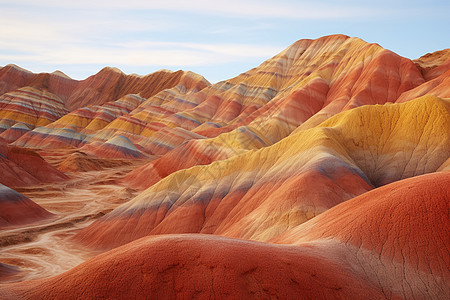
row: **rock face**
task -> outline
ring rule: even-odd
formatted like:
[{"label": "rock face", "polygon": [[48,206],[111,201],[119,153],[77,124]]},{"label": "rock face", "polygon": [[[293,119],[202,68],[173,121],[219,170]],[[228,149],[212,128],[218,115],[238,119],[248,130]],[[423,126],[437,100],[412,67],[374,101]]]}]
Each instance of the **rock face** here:
[{"label": "rock face", "polygon": [[1,120],[0,127],[3,130],[8,129],[14,125],[19,124],[29,129],[33,129],[36,127],[47,125],[57,120],[69,112],[64,107],[62,100],[55,95],[47,92],[43,92],[34,88],[26,87],[0,96],[0,116]]},{"label": "rock face", "polygon": [[[124,187],[121,195],[111,195],[111,210],[94,215],[88,212],[89,202],[85,204],[86,216],[77,216],[76,221],[94,216],[98,218],[88,226],[73,227],[67,242],[101,254],[58,276],[0,286],[0,298],[58,299],[126,298],[273,298],[450,299],[449,266],[450,138],[450,53],[448,48],[411,61],[377,45],[343,35],[334,35],[312,40],[300,40],[262,64],[234,78],[211,85],[202,76],[189,72],[164,70],[144,76],[126,75],[114,68],[106,68],[83,81],[75,81],[60,73],[34,74],[11,65],[0,69],[0,181],[6,200],[0,203],[28,223],[32,218],[24,215],[37,213],[36,220],[47,215],[35,203],[9,188],[36,185],[45,190],[45,183],[75,178],[72,188],[98,177],[88,195],[107,195],[119,181]],[[3,226],[15,225],[2,205]],[[0,274],[10,267],[0,264]]]}]

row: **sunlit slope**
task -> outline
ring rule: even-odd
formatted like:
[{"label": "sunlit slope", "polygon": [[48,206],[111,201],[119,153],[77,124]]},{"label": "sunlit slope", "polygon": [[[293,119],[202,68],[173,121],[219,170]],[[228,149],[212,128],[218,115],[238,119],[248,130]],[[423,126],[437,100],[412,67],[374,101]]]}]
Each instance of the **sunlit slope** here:
[{"label": "sunlit slope", "polygon": [[30,87],[42,91],[46,91],[57,96],[64,101],[70,96],[77,87],[78,81],[72,79],[60,71],[56,71],[52,73],[42,73],[36,74],[12,64],[0,68],[0,95],[26,87]]},{"label": "sunlit slope", "polygon": [[426,81],[430,81],[440,76],[444,73],[450,69],[450,48],[442,50],[433,52],[434,53],[429,53],[417,59],[413,60],[413,61],[419,69],[423,75]]},{"label": "sunlit slope", "polygon": [[48,125],[62,117],[68,112],[65,108],[62,100],[54,94],[37,90],[37,89],[26,87],[0,96],[0,131],[3,132],[17,124],[24,126],[29,129],[33,129],[36,127]]},{"label": "sunlit slope", "polygon": [[174,299],[179,298],[208,298],[214,294],[217,298],[248,299],[280,298],[285,299],[310,298],[349,298],[356,297],[367,299],[381,298],[382,293],[351,273],[349,269],[337,265],[329,260],[314,253],[314,249],[304,249],[294,246],[277,245],[208,235],[169,235],[144,238],[98,256],[61,275],[47,279],[0,286],[0,296],[31,299],[46,298],[72,298],[81,299],[104,298],[122,298],[124,294],[132,298]]},{"label": "sunlit slope", "polygon": [[[94,144],[88,149],[93,149],[96,154],[104,152],[102,149],[96,150],[99,146],[101,148],[110,141],[122,136],[134,142],[133,146],[140,149],[145,148],[146,142],[145,137],[135,132],[137,128],[146,123],[133,117],[123,118],[131,112],[136,110],[142,109],[141,104],[148,102],[144,96],[150,88],[156,93],[159,89],[167,86],[169,90],[162,90],[160,94],[169,93],[176,94],[191,93],[200,89],[209,84],[204,78],[196,74],[189,72],[178,72],[178,75],[173,78],[172,72],[166,71],[160,71],[172,77],[167,78],[154,75],[163,82],[152,82],[156,87],[145,87],[145,91],[141,91],[138,95],[132,94],[128,94],[113,102],[108,102],[101,105],[93,105],[76,110],[66,115],[58,120],[47,126],[38,128],[23,135],[15,141],[15,145],[26,147],[51,148],[78,147],[82,147],[87,144]],[[164,132],[164,126],[162,123],[158,128]],[[197,137],[198,135],[187,132],[188,135]],[[121,158],[124,154],[119,152],[117,158]],[[145,151],[151,155],[151,148]],[[132,84],[131,90],[135,90]],[[108,149],[108,144],[104,146]],[[176,77],[177,81],[173,81]],[[177,132],[176,128],[173,132]]]},{"label": "sunlit slope", "polygon": [[198,166],[173,173],[149,188],[131,201],[119,207],[78,234],[78,239],[92,246],[109,247],[119,245],[149,234],[200,232],[264,241],[306,221],[334,206],[378,186],[413,176],[436,171],[450,157],[450,120],[449,101],[430,96],[401,104],[366,106],[341,113],[316,127],[293,134],[272,146],[252,151],[204,166]]},{"label": "sunlit slope", "polygon": [[[312,40],[300,40],[259,66],[230,80],[212,86],[201,91],[201,95],[207,94],[205,101],[183,113],[198,122],[185,121],[181,126],[210,139],[192,139],[171,151],[159,160],[137,170],[126,179],[127,183],[134,188],[146,188],[173,172],[194,166],[228,158],[246,151],[272,145],[287,136],[301,125],[302,130],[312,127],[341,111],[368,104],[382,104],[396,101],[401,94],[424,83],[423,77],[413,62],[375,44],[369,44],[357,38],[352,38],[342,35],[335,35]],[[226,118],[217,112],[227,111]],[[177,144],[172,144],[165,151],[170,150]],[[145,146],[152,148],[152,143]],[[159,150],[158,154],[166,153]]]},{"label": "sunlit slope", "polygon": [[[79,84],[85,87],[72,95],[64,104],[72,110],[72,102],[81,105],[101,104],[112,97],[111,91],[117,91],[116,96],[139,89],[139,96],[145,99],[131,111],[119,115],[115,114],[113,119],[90,114],[87,110],[77,111],[62,120],[24,135],[16,144],[29,147],[47,147],[62,146],[79,147],[95,142],[94,148],[118,136],[126,137],[138,149],[149,155],[162,155],[180,147],[179,153],[190,152],[194,147],[184,144],[191,141],[196,144],[195,152],[205,157],[204,161],[182,163],[166,173],[208,162],[227,158],[242,152],[272,145],[288,135],[305,122],[302,128],[310,128],[341,111],[367,104],[382,104],[396,101],[401,94],[424,83],[424,78],[413,62],[375,44],[370,44],[360,39],[341,35],[332,35],[313,40],[299,40],[277,55],[258,66],[234,78],[210,86],[203,77],[190,72],[176,72],[177,83],[171,86],[166,82],[175,82],[175,73],[167,73],[171,80],[161,77],[163,72],[157,72],[160,79],[139,87],[138,80],[144,80],[133,75],[126,76],[116,69],[107,68]],[[159,88],[164,83],[168,89],[160,89],[158,93],[147,93],[146,89],[154,85]],[[104,95],[98,96],[100,100],[88,100],[100,90],[104,91]],[[169,157],[184,161],[177,153],[171,153]],[[53,143],[53,137],[64,136],[59,142]],[[41,143],[37,140],[46,138],[49,142]]]},{"label": "sunlit slope", "polygon": [[78,109],[67,114],[45,127],[39,128],[22,136],[15,141],[15,145],[23,147],[48,148],[71,147],[81,147],[93,140],[88,133],[94,133],[108,125],[109,123],[123,115],[128,113],[137,107],[145,99],[136,95],[127,95],[113,102],[109,102],[99,106],[95,105]]},{"label": "sunlit slope", "polygon": [[428,94],[450,99],[450,92],[449,88],[450,84],[450,49],[446,49],[427,54],[418,59],[414,60],[414,62],[423,75],[426,80],[424,84],[403,93],[396,102],[405,102],[420,96]]},{"label": "sunlit slope", "polygon": [[[14,65],[8,65],[0,69],[0,95],[25,87],[30,87],[56,95],[63,101],[66,108],[70,111],[87,106],[94,105],[101,105],[108,102],[114,101],[128,94],[140,94],[143,98],[148,98],[165,89],[173,87],[180,83],[186,72],[182,71],[173,72],[168,70],[162,70],[143,76],[134,74],[128,75],[116,68],[106,67],[94,75],[80,81],[72,79],[60,71],[56,71],[52,73],[43,73],[35,74],[31,72]],[[204,78],[197,88],[200,89],[209,84]]]}]

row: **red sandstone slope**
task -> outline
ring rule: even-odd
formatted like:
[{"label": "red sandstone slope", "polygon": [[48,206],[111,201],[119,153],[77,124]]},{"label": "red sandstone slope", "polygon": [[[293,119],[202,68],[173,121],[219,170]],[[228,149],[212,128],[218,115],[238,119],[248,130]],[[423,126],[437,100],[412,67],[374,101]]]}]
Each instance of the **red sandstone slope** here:
[{"label": "red sandstone slope", "polygon": [[414,60],[414,62],[419,69],[423,75],[426,81],[429,81],[434,79],[441,75],[445,72],[450,69],[450,48],[426,54],[419,58]]},{"label": "red sandstone slope", "polygon": [[447,187],[450,177],[449,172],[425,175],[392,183],[341,204],[308,222],[288,232],[277,239],[277,243],[292,243],[296,245],[277,245],[204,235],[173,235],[146,237],[100,255],[59,276],[47,279],[3,286],[0,290],[0,295],[30,298],[75,298],[120,297],[125,294],[129,297],[172,298],[200,298],[214,296],[228,298],[311,298],[320,299],[343,298],[371,299],[390,298],[422,298],[444,299],[450,297],[449,275],[449,221],[448,216],[450,195]]},{"label": "red sandstone slope", "polygon": [[8,65],[0,69],[0,95],[10,92],[23,87],[32,87],[36,89],[52,93],[63,99],[67,99],[79,83],[60,72],[55,72],[50,74],[46,73],[35,74],[31,72],[14,65]]},{"label": "red sandstone slope", "polygon": [[[107,102],[116,100],[128,94],[135,94],[139,93],[141,97],[148,98],[167,88],[171,88],[179,83],[185,72],[181,71],[174,72],[163,70],[145,76],[131,75],[126,75],[119,70],[114,68],[104,68],[98,73],[80,82],[77,87],[66,101],[66,105],[69,110],[73,110],[82,107],[90,105],[99,105]],[[198,85],[198,89],[205,87],[204,82],[192,82]]]},{"label": "red sandstone slope", "polygon": [[5,186],[0,183],[0,228],[16,225],[20,225],[33,222],[47,218],[53,215],[32,201],[28,198]]},{"label": "red sandstone slope", "polygon": [[310,221],[284,233],[274,241],[281,243],[294,243],[300,245],[318,240],[329,241],[327,247],[330,252],[344,251],[349,264],[363,273],[365,278],[374,284],[378,283],[387,299],[399,296],[409,299],[416,298],[449,299],[450,293],[450,219],[448,214],[450,210],[450,172],[440,172],[402,180],[374,190],[343,203],[316,217]]},{"label": "red sandstone slope", "polygon": [[47,183],[65,180],[67,176],[49,164],[36,153],[32,150],[16,147],[8,147],[5,140],[0,138],[0,168],[1,170],[0,183],[12,188],[31,185],[35,185],[41,183]]},{"label": "red sandstone slope", "polygon": [[311,128],[337,113],[367,104],[382,104],[396,101],[401,94],[423,84],[425,80],[413,62],[375,44],[367,43],[359,39],[341,35],[332,35],[313,40],[299,40],[280,53],[259,66],[225,82],[218,83],[202,90],[198,97],[205,95],[208,97],[195,107],[185,111],[202,125],[190,130],[212,139],[190,140],[169,152],[158,160],[140,168],[131,173],[125,180],[133,188],[147,188],[168,175],[176,171],[225,159],[245,151],[269,146],[286,137],[300,125],[302,129]]},{"label": "red sandstone slope", "polygon": [[303,298],[356,298],[375,299],[381,297],[381,293],[352,275],[348,270],[316,255],[311,251],[298,247],[273,245],[206,235],[173,235],[167,236],[145,238],[103,254],[59,276],[45,280],[41,280],[0,287],[0,295],[31,299],[57,299],[70,298],[75,299],[122,298],[125,294],[127,298],[182,299],[204,299],[208,298],[249,299],[278,298],[286,299]]}]

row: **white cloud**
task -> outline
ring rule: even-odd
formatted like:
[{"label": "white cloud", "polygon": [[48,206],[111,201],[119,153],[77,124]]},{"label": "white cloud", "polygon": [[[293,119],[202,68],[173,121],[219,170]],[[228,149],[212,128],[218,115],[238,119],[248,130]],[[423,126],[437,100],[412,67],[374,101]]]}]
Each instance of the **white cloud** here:
[{"label": "white cloud", "polygon": [[[264,45],[226,44],[204,44],[165,42],[154,42],[152,43],[133,43],[113,45],[107,48],[78,45],[61,45],[53,47],[47,47],[39,45],[22,53],[8,54],[0,55],[0,60],[9,62],[20,61],[38,61],[42,63],[48,63],[60,65],[73,64],[127,65],[136,66],[161,66],[184,67],[197,66],[226,63],[244,60],[248,58],[266,58],[274,55],[283,49]],[[20,48],[20,44],[13,45]]]},{"label": "white cloud", "polygon": [[150,1],[142,0],[129,0],[125,1],[117,0],[98,0],[94,1],[90,0],[66,1],[53,0],[16,0],[14,5],[28,6],[32,7],[41,6],[52,8],[71,9],[98,10],[106,11],[119,10],[127,10],[152,11],[159,10],[184,12],[206,14],[218,14],[224,16],[268,18],[314,19],[343,19],[341,18],[376,16],[385,15],[387,11],[382,9],[370,8],[366,5],[344,4],[339,1],[313,1],[284,1],[254,0],[193,0],[189,1],[181,0]]},{"label": "white cloud", "polygon": [[[160,32],[180,25],[170,24],[156,20],[131,19],[127,17],[120,19],[113,18],[108,14],[95,18],[79,16],[57,16],[53,18],[36,15],[23,11],[14,13],[8,11],[0,20],[0,28],[8,28],[0,31],[0,39],[2,43],[0,51],[0,63],[5,64],[13,62],[35,62],[57,65],[80,64],[115,65],[149,65],[184,67],[223,63],[239,61],[249,57],[258,58],[265,58],[274,55],[283,49],[278,47],[263,45],[219,43],[191,43],[154,41],[159,37],[165,37],[164,33]],[[159,34],[150,41],[139,34],[144,28],[147,32],[153,30]]]}]

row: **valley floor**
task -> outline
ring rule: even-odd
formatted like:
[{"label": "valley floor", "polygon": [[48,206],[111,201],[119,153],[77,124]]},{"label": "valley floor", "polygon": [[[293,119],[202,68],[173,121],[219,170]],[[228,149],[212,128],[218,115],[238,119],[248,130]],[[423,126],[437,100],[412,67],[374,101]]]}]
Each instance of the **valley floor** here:
[{"label": "valley floor", "polygon": [[[91,224],[94,220],[109,212],[119,205],[135,197],[136,191],[118,184],[120,179],[138,165],[141,161],[134,161],[133,163],[109,169],[76,173],[68,173],[72,179],[63,182],[20,188],[16,190],[31,199],[44,208],[54,214],[54,216],[40,222],[3,229],[0,233],[0,262],[18,267],[19,272],[7,277],[0,278],[0,283],[16,282],[53,276],[68,270],[99,253],[83,247],[71,241],[72,237],[80,230]],[[55,165],[59,164],[70,152],[62,156],[53,154],[47,150],[43,155],[47,161]]]}]

